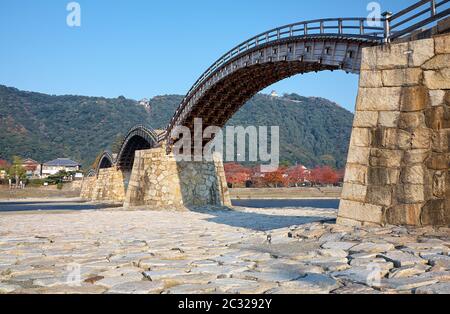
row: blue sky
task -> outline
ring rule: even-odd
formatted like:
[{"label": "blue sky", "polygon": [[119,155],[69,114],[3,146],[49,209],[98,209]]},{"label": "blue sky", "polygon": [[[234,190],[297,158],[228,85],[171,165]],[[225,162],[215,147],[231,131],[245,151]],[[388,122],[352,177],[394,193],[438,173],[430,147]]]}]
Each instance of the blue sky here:
[{"label": "blue sky", "polygon": [[[256,34],[278,26],[309,19],[333,17],[367,16],[367,4],[371,1],[361,0],[318,0],[314,1],[298,0],[232,0],[226,1],[204,0],[77,0],[81,7],[81,28],[69,28],[66,23],[66,5],[71,1],[61,0],[0,0],[0,84],[27,90],[53,94],[72,94],[113,97],[122,96],[137,99],[164,94],[185,94],[201,73],[219,57],[234,46]],[[278,83],[271,87],[280,93],[294,92],[307,96],[318,96],[330,99],[353,111],[357,89],[357,76],[338,72],[323,72],[294,77]],[[413,2],[405,0],[384,0],[379,2],[384,10],[395,11]]]}]

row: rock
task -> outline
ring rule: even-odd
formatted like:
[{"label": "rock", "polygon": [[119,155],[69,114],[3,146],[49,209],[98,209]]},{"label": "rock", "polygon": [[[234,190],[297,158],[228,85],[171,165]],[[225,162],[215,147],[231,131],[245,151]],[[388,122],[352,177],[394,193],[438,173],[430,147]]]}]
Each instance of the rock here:
[{"label": "rock", "polygon": [[450,294],[450,283],[446,282],[444,283],[438,283],[422,287],[420,287],[415,290],[415,294]]},{"label": "rock", "polygon": [[100,285],[109,288],[125,283],[130,282],[139,281],[143,279],[143,275],[139,273],[134,273],[130,274],[125,274],[122,276],[107,277],[96,282],[96,285]]},{"label": "rock", "polygon": [[214,285],[202,284],[183,284],[175,286],[169,288],[162,293],[166,294],[210,294],[216,292],[216,288]]},{"label": "rock", "polygon": [[321,247],[325,249],[331,249],[344,250],[346,251],[358,244],[357,243],[351,242],[325,242]]},{"label": "rock", "polygon": [[0,282],[0,294],[3,294],[10,293],[16,290],[20,290],[18,289],[22,288],[18,285],[11,284]]},{"label": "rock", "polygon": [[401,278],[410,277],[421,274],[429,270],[431,266],[427,266],[422,264],[417,264],[413,266],[405,266],[398,268],[394,269],[389,273],[388,278]]},{"label": "rock", "polygon": [[406,290],[410,290],[424,286],[431,285],[437,283],[439,280],[435,278],[420,275],[412,277],[404,278],[393,278],[387,279],[383,279],[380,287],[394,289],[398,291]]},{"label": "rock", "polygon": [[167,269],[165,270],[146,271],[142,273],[144,277],[152,281],[156,281],[176,276],[188,274],[185,270],[181,269]]},{"label": "rock", "polygon": [[394,249],[394,245],[393,245],[389,243],[381,243],[365,242],[354,246],[350,249],[350,253],[357,253],[364,252],[373,253],[377,253],[389,251]]},{"label": "rock", "polygon": [[332,276],[340,279],[344,279],[349,281],[355,283],[365,284],[369,286],[377,286],[380,284],[381,280],[389,271],[389,270],[378,268],[376,264],[370,264],[366,267],[353,267],[347,270],[332,273]]},{"label": "rock", "polygon": [[161,292],[164,288],[164,284],[162,282],[150,281],[134,281],[130,282],[127,282],[116,285],[109,289],[106,293],[115,294],[157,294]]},{"label": "rock", "polygon": [[291,267],[291,269],[282,269],[284,268],[259,271],[246,271],[239,273],[233,274],[233,278],[236,278],[248,280],[275,282],[291,281],[305,276],[305,272],[299,269],[294,269],[296,268]]},{"label": "rock", "polygon": [[339,286],[338,282],[334,279],[329,276],[321,274],[308,274],[304,277],[300,278],[296,280],[284,282],[280,283],[280,286],[283,290],[298,294],[327,294],[331,291],[338,288]]},{"label": "rock", "polygon": [[242,279],[232,278],[227,278],[225,279],[218,279],[210,284],[216,288],[215,291],[219,293],[242,294],[257,294],[262,293],[269,289],[273,287],[273,285],[266,285],[259,283],[255,281]]},{"label": "rock", "polygon": [[415,256],[411,254],[400,251],[390,251],[388,252],[383,254],[379,254],[378,257],[384,258],[386,260],[394,263],[394,266],[398,268],[398,267],[409,266],[419,264],[425,264],[428,262],[427,261],[419,257]]},{"label": "rock", "polygon": [[430,265],[433,266],[438,266],[446,269],[450,269],[450,256],[439,255],[435,255],[433,256],[429,256],[428,259]]},{"label": "rock", "polygon": [[334,294],[353,294],[351,295],[358,294],[380,294],[380,292],[379,291],[367,286],[367,285],[360,284],[356,284],[350,283],[352,284],[348,284],[345,286],[340,288],[333,291]]},{"label": "rock", "polygon": [[323,250],[319,250],[318,252],[320,256],[326,256],[330,257],[343,258],[347,257],[348,253],[345,251],[341,249],[321,249]]}]

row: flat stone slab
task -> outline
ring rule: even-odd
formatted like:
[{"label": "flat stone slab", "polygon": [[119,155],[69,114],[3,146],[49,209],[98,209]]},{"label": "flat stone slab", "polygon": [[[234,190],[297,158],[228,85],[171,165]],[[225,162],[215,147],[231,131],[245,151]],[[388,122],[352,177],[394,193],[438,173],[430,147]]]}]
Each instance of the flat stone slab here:
[{"label": "flat stone slab", "polygon": [[162,282],[148,281],[130,281],[132,282],[127,282],[116,285],[110,288],[106,293],[119,294],[158,294],[164,289],[164,285]]},{"label": "flat stone slab", "polygon": [[398,268],[398,267],[409,266],[419,264],[426,264],[427,260],[421,258],[411,254],[400,251],[389,251],[389,252],[381,254],[377,256],[383,258],[386,260],[394,263],[394,266]]},{"label": "flat stone slab", "polygon": [[415,291],[416,294],[450,294],[450,285],[449,281],[444,283],[438,283],[422,287],[417,288]]},{"label": "flat stone slab", "polygon": [[348,251],[351,248],[357,245],[358,243],[351,242],[335,241],[331,241],[323,244],[322,243],[322,248],[327,249],[336,249]]},{"label": "flat stone slab", "polygon": [[450,256],[438,255],[434,255],[428,257],[429,264],[433,266],[437,266],[450,270]]},{"label": "flat stone slab", "polygon": [[395,248],[393,244],[387,243],[378,243],[368,242],[364,242],[362,243],[354,246],[349,249],[351,253],[358,253],[362,252],[371,253],[377,253],[386,252],[394,249]]}]

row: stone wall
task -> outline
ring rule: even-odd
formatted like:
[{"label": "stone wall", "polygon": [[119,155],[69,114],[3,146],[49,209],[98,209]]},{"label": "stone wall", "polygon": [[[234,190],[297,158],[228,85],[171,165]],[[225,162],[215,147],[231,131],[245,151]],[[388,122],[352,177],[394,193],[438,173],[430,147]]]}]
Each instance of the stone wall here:
[{"label": "stone wall", "polygon": [[161,147],[148,150],[137,151],[135,155],[135,159],[131,176],[129,183],[124,206],[129,207],[147,205],[160,208],[184,208],[192,206],[203,206],[207,205],[226,206],[231,205],[222,162],[216,157],[214,162],[177,162],[172,154],[166,155],[165,147]]},{"label": "stone wall", "polygon": [[90,177],[84,178],[82,187],[81,192],[81,198],[88,200],[97,201],[106,201],[104,200],[119,202],[123,202],[125,198],[125,193],[124,180],[122,172],[114,167],[110,168],[100,169],[97,177]]},{"label": "stone wall", "polygon": [[366,224],[429,225],[450,225],[450,183],[449,160],[450,121],[450,35],[447,34],[428,39],[364,49],[361,71],[358,96],[344,184],[338,216],[338,223],[356,225]]}]

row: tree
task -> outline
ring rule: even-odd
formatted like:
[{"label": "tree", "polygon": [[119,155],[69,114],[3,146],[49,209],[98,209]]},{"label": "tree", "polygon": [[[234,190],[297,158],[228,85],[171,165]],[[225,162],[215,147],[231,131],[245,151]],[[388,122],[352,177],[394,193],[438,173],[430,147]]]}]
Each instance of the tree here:
[{"label": "tree", "polygon": [[300,184],[304,183],[304,182],[306,178],[306,173],[304,168],[302,165],[298,165],[287,170],[288,180],[289,185],[293,185],[297,187]]},{"label": "tree", "polygon": [[112,144],[111,149],[113,154],[118,154],[125,139],[125,137],[122,133],[118,133],[115,138]]},{"label": "tree", "polygon": [[286,186],[287,184],[286,168],[282,167],[279,167],[278,169],[272,172],[265,173],[264,178],[264,180],[268,186],[273,187]]},{"label": "tree", "polygon": [[17,156],[13,156],[13,162],[11,166],[8,171],[9,176],[14,178],[16,187],[20,186],[19,185],[19,181],[23,178],[25,177],[26,171],[23,166],[22,167],[23,162],[21,158]]},{"label": "tree", "polygon": [[313,185],[318,184],[336,184],[339,180],[339,176],[337,172],[335,170],[328,166],[323,166],[325,167],[317,167],[310,171],[310,180]]},{"label": "tree", "polygon": [[226,163],[224,166],[225,173],[227,181],[227,183],[231,185],[232,187],[237,184],[243,184],[250,179],[251,171],[251,170],[239,164],[235,163]]}]

